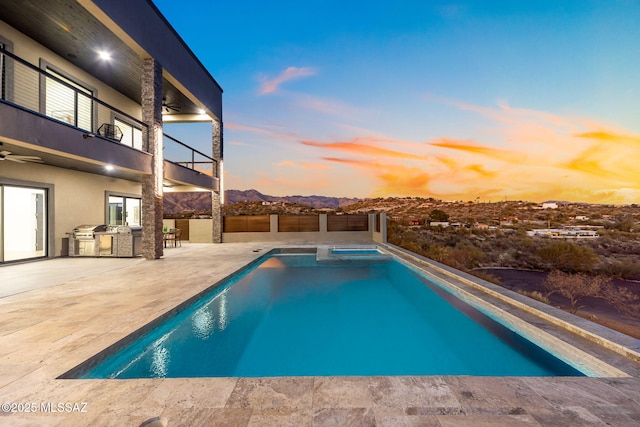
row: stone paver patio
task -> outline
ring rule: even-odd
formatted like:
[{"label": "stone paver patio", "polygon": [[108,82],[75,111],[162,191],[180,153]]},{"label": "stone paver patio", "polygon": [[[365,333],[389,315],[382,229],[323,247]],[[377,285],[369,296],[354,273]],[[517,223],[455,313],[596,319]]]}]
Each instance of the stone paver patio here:
[{"label": "stone paver patio", "polygon": [[[192,245],[166,250],[166,256],[160,260],[69,258],[0,267],[0,403],[4,404],[0,417],[0,425],[23,426],[137,426],[145,420],[160,414],[169,420],[169,426],[582,426],[640,426],[640,383],[638,363],[604,353],[609,363],[631,374],[628,378],[427,376],[423,377],[317,377],[89,380],[56,379],[62,374],[268,251],[281,245],[253,244]],[[5,403],[15,403],[8,413]]]}]

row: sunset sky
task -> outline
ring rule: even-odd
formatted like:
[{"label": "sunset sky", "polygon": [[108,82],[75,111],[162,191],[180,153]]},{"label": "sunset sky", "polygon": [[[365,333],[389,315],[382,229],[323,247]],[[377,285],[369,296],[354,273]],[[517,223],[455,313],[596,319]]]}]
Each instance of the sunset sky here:
[{"label": "sunset sky", "polygon": [[[436,1],[258,0],[153,0],[166,17],[223,88],[225,189],[255,189],[269,195],[313,195],[360,197],[419,196],[451,200],[562,200],[601,203],[640,203],[640,0]],[[166,132],[206,152],[210,150],[210,127],[197,125],[165,127]]]}]

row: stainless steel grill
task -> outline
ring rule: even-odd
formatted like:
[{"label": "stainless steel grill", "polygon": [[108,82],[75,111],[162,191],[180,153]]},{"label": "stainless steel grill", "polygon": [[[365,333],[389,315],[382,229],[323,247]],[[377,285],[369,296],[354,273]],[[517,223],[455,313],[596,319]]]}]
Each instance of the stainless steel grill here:
[{"label": "stainless steel grill", "polygon": [[93,240],[95,237],[95,232],[103,232],[107,230],[107,226],[103,224],[101,225],[80,225],[74,228],[73,233],[72,232],[74,238],[80,240]]},{"label": "stainless steel grill", "polygon": [[138,227],[132,227],[124,225],[112,226],[103,225],[79,225],[69,234],[69,255],[74,257],[79,256],[106,257],[132,257],[140,255],[142,244],[142,229]]},{"label": "stainless steel grill", "polygon": [[101,225],[91,225],[86,224],[75,227],[71,233],[69,233],[69,256],[98,256],[100,249],[99,240],[96,235],[96,233],[107,231],[107,226],[103,224]]}]

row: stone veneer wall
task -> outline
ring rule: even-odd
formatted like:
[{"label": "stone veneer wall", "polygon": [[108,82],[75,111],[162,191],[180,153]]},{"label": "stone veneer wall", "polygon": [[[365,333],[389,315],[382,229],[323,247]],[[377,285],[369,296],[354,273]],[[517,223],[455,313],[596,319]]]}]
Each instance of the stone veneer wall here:
[{"label": "stone veneer wall", "polygon": [[212,149],[213,157],[217,162],[217,170],[215,171],[220,180],[219,192],[212,192],[212,217],[213,221],[212,226],[212,243],[222,243],[222,225],[221,202],[221,192],[224,191],[222,171],[223,141],[223,125],[221,121],[213,120],[212,123]]},{"label": "stone veneer wall", "polygon": [[142,79],[142,114],[143,120],[148,126],[148,133],[144,142],[146,151],[153,155],[153,166],[151,175],[145,175],[142,180],[142,226],[143,230],[142,245],[142,255],[147,259],[159,259],[163,254],[163,238],[162,231],[163,209],[163,192],[162,188],[163,172],[162,104],[162,67],[156,60],[149,58],[144,60]]}]

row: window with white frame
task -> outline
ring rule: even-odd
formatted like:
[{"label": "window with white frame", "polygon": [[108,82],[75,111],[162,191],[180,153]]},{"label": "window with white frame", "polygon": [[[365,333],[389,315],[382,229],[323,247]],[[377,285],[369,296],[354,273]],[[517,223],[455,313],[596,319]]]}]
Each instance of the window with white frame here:
[{"label": "window with white frame", "polygon": [[93,131],[93,103],[91,99],[94,92],[48,68],[47,72],[56,78],[46,77],[46,115],[65,122],[82,129],[89,131]]},{"label": "window with white frame", "polygon": [[141,226],[141,198],[113,195],[108,195],[108,204],[107,221],[108,225],[118,225]]}]

